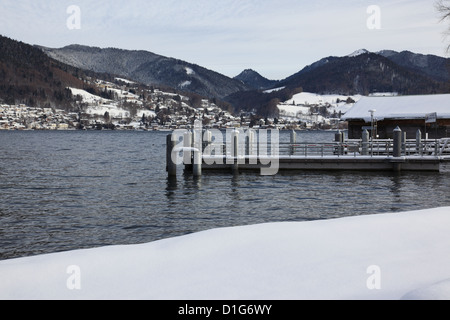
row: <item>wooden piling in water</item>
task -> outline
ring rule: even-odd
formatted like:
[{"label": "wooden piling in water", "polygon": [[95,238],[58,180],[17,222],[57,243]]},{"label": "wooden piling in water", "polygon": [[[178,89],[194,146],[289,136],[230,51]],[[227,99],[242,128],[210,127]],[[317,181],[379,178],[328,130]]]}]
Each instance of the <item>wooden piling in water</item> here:
[{"label": "wooden piling in water", "polygon": [[166,145],[166,156],[167,170],[169,177],[173,177],[177,175],[177,166],[174,160],[175,156],[175,151],[174,151],[176,143],[176,142],[172,133],[167,136]]},{"label": "wooden piling in water", "polygon": [[292,129],[290,136],[290,145],[291,143],[290,150],[290,155],[295,155],[296,149],[295,145],[297,142],[297,134],[294,129],[293,131]]},{"label": "wooden piling in water", "polygon": [[421,155],[423,155],[422,140],[422,133],[420,129],[418,129],[416,133],[416,152],[420,154]]},{"label": "wooden piling in water", "polygon": [[194,151],[193,172],[193,176],[198,177],[202,175],[202,169],[203,159],[201,150],[197,149]]},{"label": "wooden piling in water", "polygon": [[338,155],[344,155],[344,147],[343,145],[345,141],[345,136],[343,132],[339,130],[335,135],[335,142],[338,142],[339,144],[338,149],[337,151]]},{"label": "wooden piling in water", "polygon": [[[402,154],[403,138],[402,130],[398,127],[394,130],[393,154],[393,158],[401,158]],[[402,167],[401,161],[395,159],[393,162],[394,171],[399,172],[401,171],[401,167]]]},{"label": "wooden piling in water", "polygon": [[365,156],[369,154],[370,135],[368,130],[366,129],[363,131],[362,138],[361,155]]},{"label": "wooden piling in water", "polygon": [[232,151],[231,149],[232,154],[231,155],[234,160],[233,159],[232,169],[232,173],[234,174],[238,174],[239,172],[239,159],[238,161],[239,153],[239,132],[238,130],[234,130],[231,136],[232,138],[233,145],[232,146]]}]

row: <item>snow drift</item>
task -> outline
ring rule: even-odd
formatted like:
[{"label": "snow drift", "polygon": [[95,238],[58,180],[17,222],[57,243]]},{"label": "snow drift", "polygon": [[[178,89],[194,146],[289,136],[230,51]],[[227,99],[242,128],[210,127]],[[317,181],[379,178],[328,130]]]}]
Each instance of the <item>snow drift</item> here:
[{"label": "snow drift", "polygon": [[234,300],[249,299],[253,300],[280,299],[450,299],[450,207],[403,213],[395,213],[306,222],[276,223],[212,230],[146,244],[108,247],[0,261],[0,299],[133,299]]}]

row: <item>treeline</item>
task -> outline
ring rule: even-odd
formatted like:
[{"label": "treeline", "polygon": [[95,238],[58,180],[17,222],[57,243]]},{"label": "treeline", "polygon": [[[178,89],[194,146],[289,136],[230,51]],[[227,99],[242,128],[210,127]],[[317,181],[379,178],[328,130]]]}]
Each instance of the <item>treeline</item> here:
[{"label": "treeline", "polygon": [[39,49],[27,44],[4,37],[0,35],[0,99],[2,103],[9,104],[18,104],[22,103],[34,107],[57,107],[63,109],[69,109],[73,107],[73,98],[71,92],[65,88],[70,87],[84,88],[85,84],[80,78],[85,75],[80,70],[64,65],[56,61],[51,59]]}]

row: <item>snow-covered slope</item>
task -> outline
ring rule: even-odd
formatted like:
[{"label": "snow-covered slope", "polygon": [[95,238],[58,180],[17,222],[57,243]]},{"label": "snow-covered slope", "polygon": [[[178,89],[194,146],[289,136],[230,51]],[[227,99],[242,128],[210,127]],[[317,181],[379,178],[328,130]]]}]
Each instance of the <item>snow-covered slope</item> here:
[{"label": "snow-covered slope", "polygon": [[81,97],[82,101],[89,104],[92,104],[112,102],[113,101],[108,100],[96,95],[94,95],[84,90],[75,88],[69,88],[71,91],[72,95],[76,97],[77,96]]},{"label": "snow-covered slope", "polygon": [[350,98],[356,102],[363,96],[359,95],[352,96],[336,95],[321,95],[313,93],[303,92],[293,96],[292,98],[278,105],[280,112],[280,116],[285,117],[298,117],[299,113],[305,115],[310,113],[310,107],[316,106],[323,107],[327,107],[329,113],[333,114],[334,112],[344,114],[353,107],[354,103],[347,103],[348,98]]},{"label": "snow-covered slope", "polygon": [[141,245],[107,247],[31,257],[0,262],[0,299],[182,299],[187,300],[208,299],[249,299],[253,300],[284,299],[450,299],[450,256],[447,251],[450,246],[450,208],[439,208],[405,213],[394,213],[309,222],[275,223],[213,230]]},{"label": "snow-covered slope", "polygon": [[360,99],[362,97],[359,95],[354,96],[338,95],[321,95],[313,93],[303,92],[293,96],[291,99],[285,102],[287,104],[293,104],[295,101],[295,104],[310,105],[316,105],[335,104],[338,99],[345,102],[349,97],[355,101]]},{"label": "snow-covered slope", "polygon": [[[103,98],[99,96],[94,95],[84,90],[73,88],[69,88],[74,96],[79,96],[82,98],[82,102],[87,104],[86,113],[90,115],[97,116],[104,116],[107,111],[110,117],[115,118],[123,118],[130,117],[130,111],[120,107],[118,101],[108,100]],[[119,100],[122,99],[127,98],[139,105],[143,102],[136,100],[140,97],[127,91],[125,91],[112,87],[112,83],[108,90],[114,92]],[[154,111],[140,109],[137,112],[136,117],[140,118],[144,115],[147,117],[155,117],[156,115]]]}]

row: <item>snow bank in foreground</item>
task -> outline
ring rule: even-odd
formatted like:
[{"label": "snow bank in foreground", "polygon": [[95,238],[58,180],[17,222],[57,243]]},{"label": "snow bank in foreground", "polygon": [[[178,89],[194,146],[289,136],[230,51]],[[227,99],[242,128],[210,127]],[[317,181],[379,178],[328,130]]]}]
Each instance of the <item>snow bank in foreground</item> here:
[{"label": "snow bank in foreground", "polygon": [[0,299],[227,299],[420,299],[450,299],[450,207],[404,213],[353,217],[322,221],[266,224],[213,230],[141,245],[107,247],[10,260],[0,262]]}]

